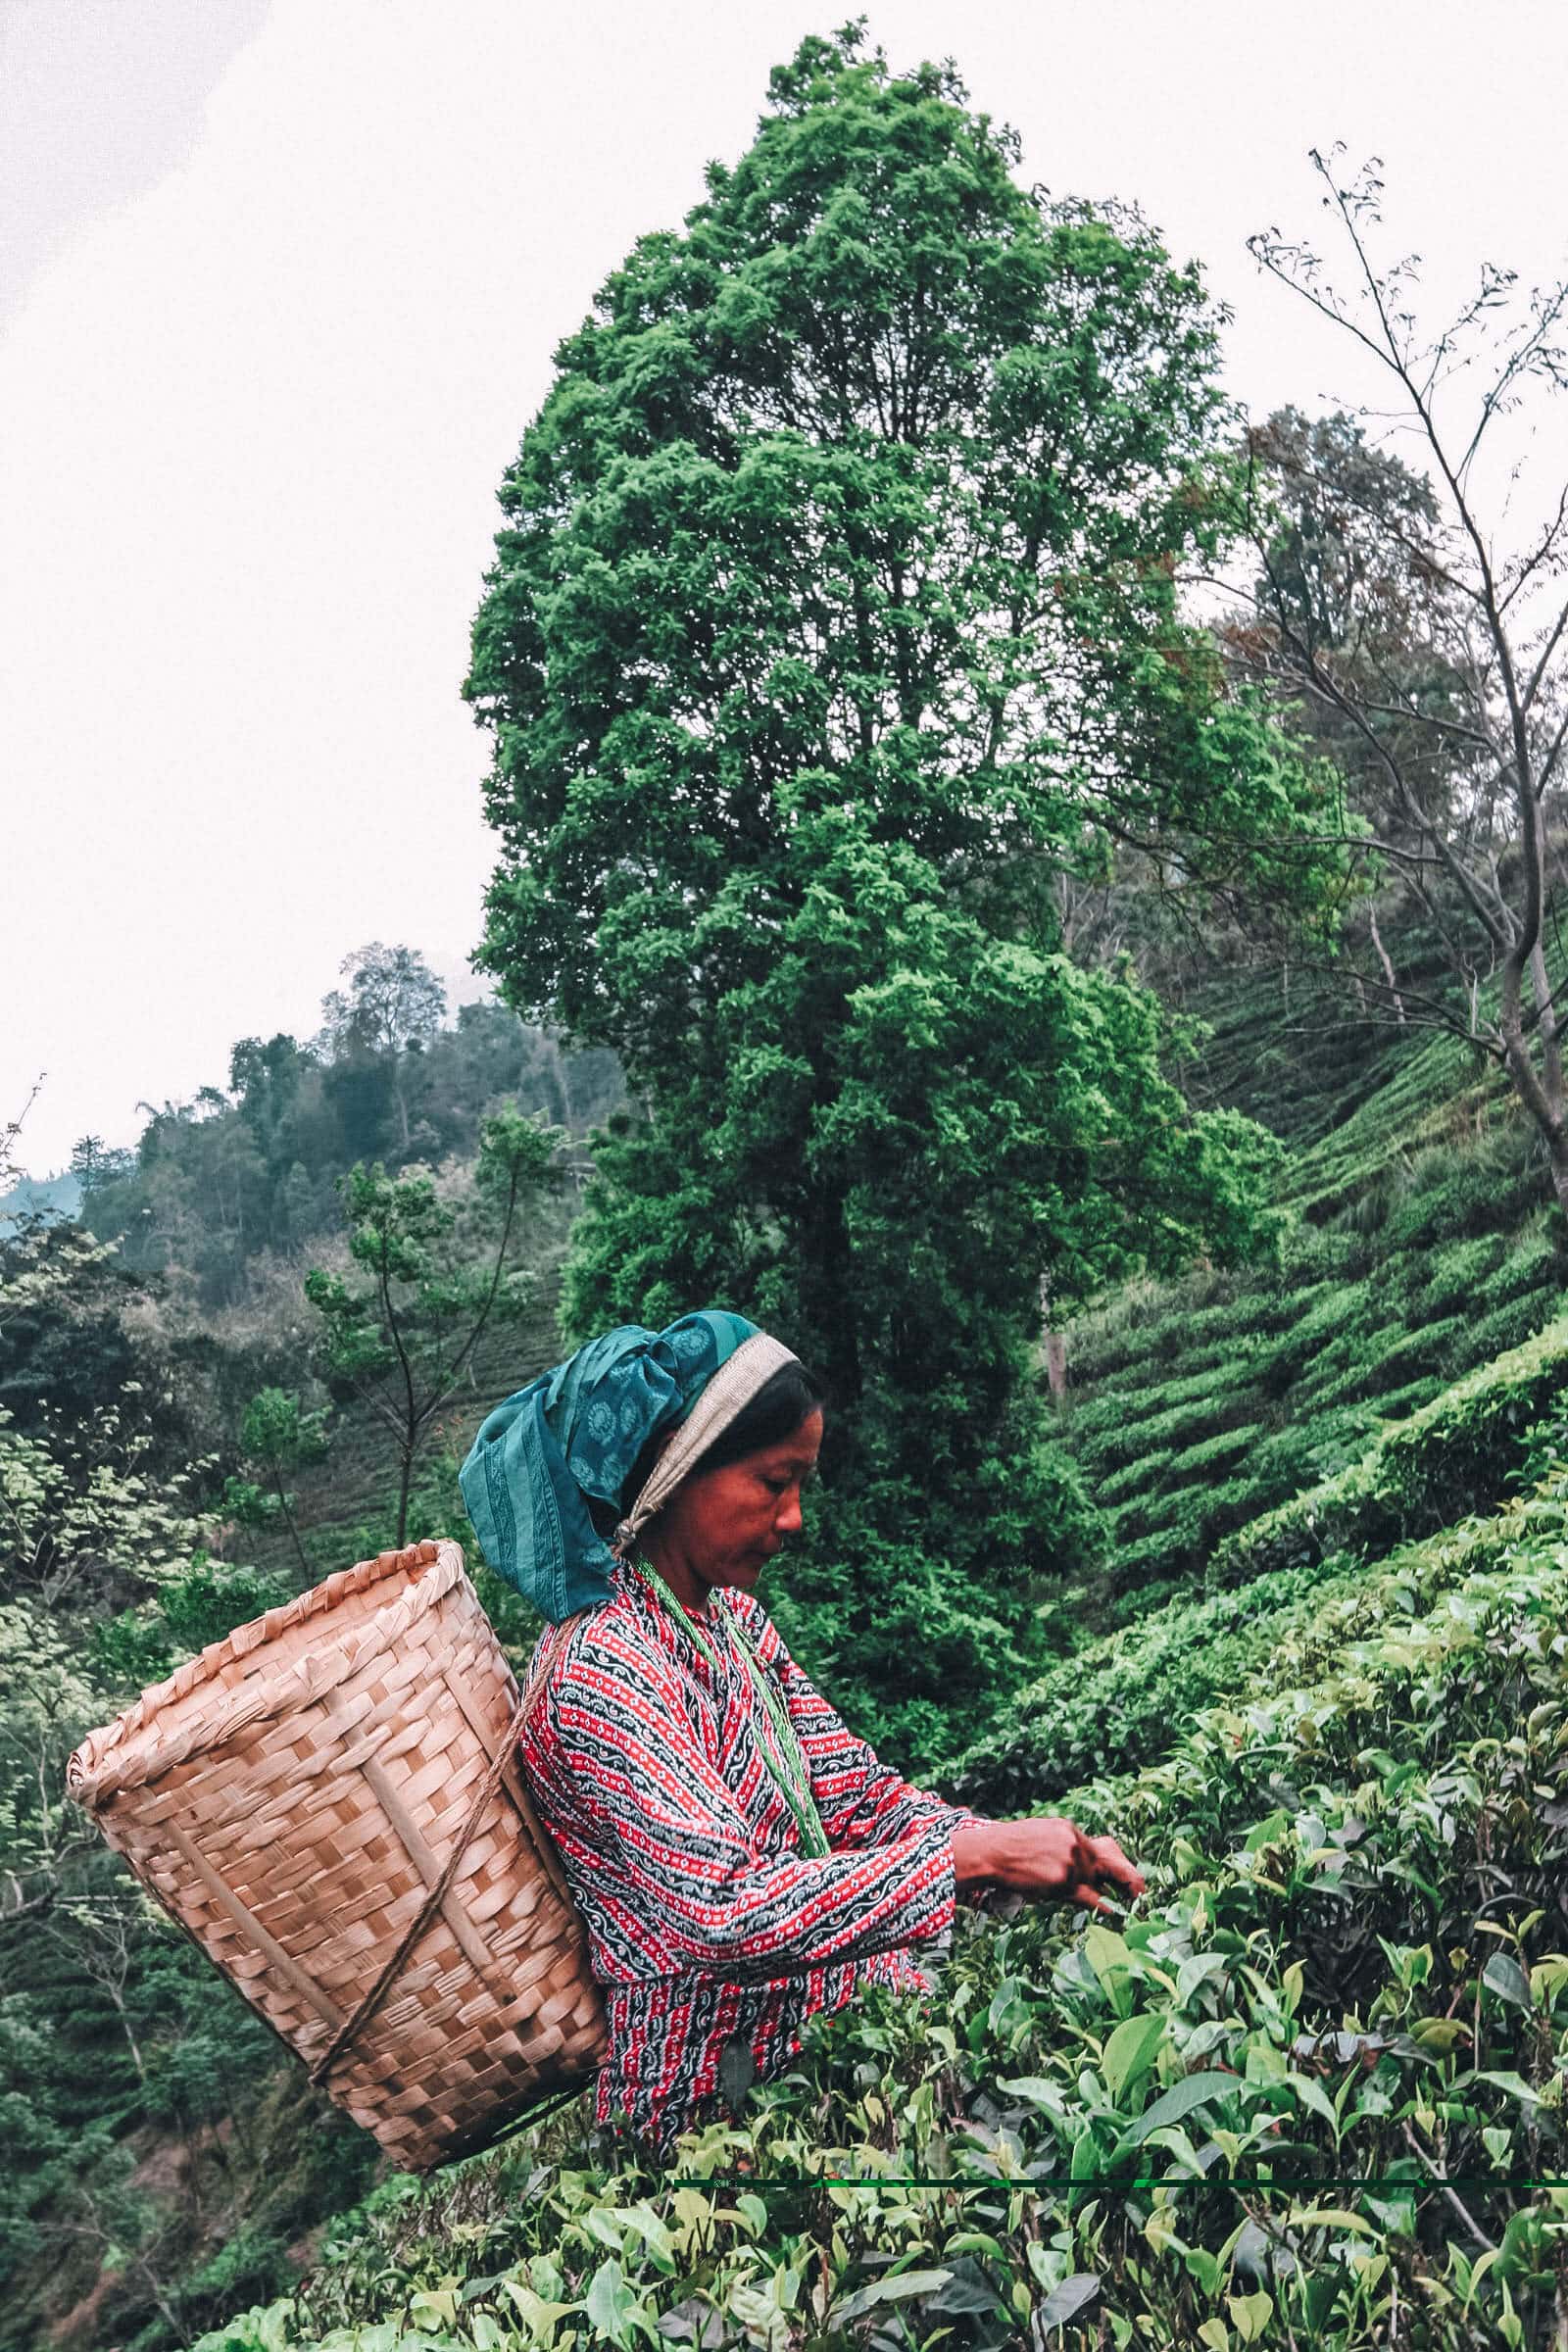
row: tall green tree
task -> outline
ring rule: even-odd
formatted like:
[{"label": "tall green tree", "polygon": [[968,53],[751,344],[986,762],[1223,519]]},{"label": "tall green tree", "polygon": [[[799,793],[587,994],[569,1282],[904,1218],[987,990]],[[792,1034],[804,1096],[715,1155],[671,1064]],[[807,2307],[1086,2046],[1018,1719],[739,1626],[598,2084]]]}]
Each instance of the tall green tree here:
[{"label": "tall green tree", "polygon": [[428,1171],[416,1168],[391,1176],[380,1166],[352,1168],[341,1187],[354,1272],[346,1277],[317,1267],[306,1276],[305,1293],[321,1317],[322,1368],[331,1382],[364,1398],[394,1440],[399,1477],[394,1542],[405,1543],[413,1470],[435,1417],[456,1393],[461,1377],[489,1323],[524,1312],[536,1295],[536,1275],[517,1259],[525,1213],[551,1181],[562,1131],[505,1106],[484,1121],[469,1200],[445,1196]]},{"label": "tall green tree", "polygon": [[302,1569],[308,1578],[313,1570],[295,1515],[290,1481],[302,1469],[321,1463],[328,1449],[324,1413],[305,1411],[298,1395],[270,1385],[261,1390],[248,1403],[241,1422],[240,1439],[245,1476],[226,1480],[222,1503],[244,1527],[266,1528],[281,1517]]},{"label": "tall green tree", "polygon": [[389,948],[377,940],[348,956],[340,967],[349,984],[347,991],[331,991],[322,1002],[323,1035],[339,1050],[355,1047],[388,1056],[403,1148],[409,1150],[411,1134],[402,1056],[423,1051],[438,1030],[446,1009],[446,991],[419,952],[403,945]]},{"label": "tall green tree", "polygon": [[[1061,950],[1054,883],[1131,841],[1172,886],[1232,880],[1311,803],[1312,783],[1247,699],[1229,697],[1212,642],[1181,617],[1177,564],[1215,553],[1228,504],[1212,318],[1200,284],[1131,214],[1049,201],[1017,183],[1014,138],[969,107],[951,67],[895,75],[851,27],[775,71],[757,142],[675,232],[643,239],[559,352],[557,380],[501,490],[507,522],[476,622],[469,695],[496,741],[487,807],[502,843],[482,957],[510,1000],[619,1054],[648,1117],[624,1122],[602,1155],[567,1292],[572,1329],[721,1299],[755,1310],[821,1361],[853,1424],[855,1458],[837,1463],[844,1668],[865,1687],[983,1688],[1030,1637],[1038,1577],[1072,1516],[1032,1398],[1042,1279],[1056,1309],[1131,1266],[1246,1246],[1255,1230],[1267,1152],[1242,1122],[1193,1117],[1160,1073],[1167,1035],[1158,1004],[1116,974],[1082,972]],[[914,1656],[897,1592],[912,1579],[922,1595]]]},{"label": "tall green tree", "polygon": [[70,1172],[76,1178],[82,1197],[87,1198],[96,1190],[126,1175],[132,1166],[134,1155],[127,1150],[107,1147],[101,1137],[89,1135],[77,1140],[71,1153]]}]

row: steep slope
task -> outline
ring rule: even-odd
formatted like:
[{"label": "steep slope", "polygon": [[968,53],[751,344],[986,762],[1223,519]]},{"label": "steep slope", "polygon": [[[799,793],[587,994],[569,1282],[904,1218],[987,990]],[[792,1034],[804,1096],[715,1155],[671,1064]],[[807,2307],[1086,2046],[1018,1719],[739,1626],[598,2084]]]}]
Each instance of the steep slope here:
[{"label": "steep slope", "polygon": [[[943,1782],[997,1812],[1059,1805],[1116,1833],[1151,1870],[1151,1893],[1124,1923],[1030,1910],[1007,1925],[965,1911],[931,2003],[877,2002],[812,2034],[798,2065],[655,2180],[612,2159],[582,2101],[425,2186],[393,2179],[330,2228],[303,2290],[218,2330],[209,2352],[509,2352],[528,2344],[1011,2344],[1027,2320],[1041,2342],[1366,2347],[1408,2338],[1447,2351],[1550,2340],[1561,2201],[1523,2182],[1556,2173],[1568,2025],[1560,1656],[1568,1646],[1568,1344],[1553,1234],[1530,1139],[1460,1050],[1437,1040],[1385,1040],[1367,1064],[1326,1034],[1290,1073],[1273,1011],[1250,999],[1211,1045],[1206,1083],[1232,1100],[1250,1071],[1294,1142],[1278,1267],[1131,1289],[1071,1331],[1064,1433],[1113,1524],[1108,1575],[1056,1603],[1063,1660]],[[385,1451],[368,1421],[348,1413],[334,1459],[301,1484],[301,1514],[319,1573],[384,1542]],[[451,1470],[484,1409],[556,1352],[543,1301],[535,1325],[489,1342],[420,1496],[420,1532],[464,1531]],[[506,1639],[531,1630],[487,1588]]]},{"label": "steep slope", "polygon": [[1278,1012],[1245,995],[1208,1048],[1206,1089],[1275,1121],[1294,1144],[1281,1196],[1283,1222],[1277,1264],[1236,1273],[1201,1269],[1173,1284],[1133,1284],[1066,1335],[1070,1382],[1061,1434],[1107,1518],[1106,1582],[1063,1608],[1080,1628],[1143,1612],[1188,1585],[1220,1540],[1357,1458],[1385,1426],[1410,1417],[1461,1377],[1540,1332],[1562,1300],[1565,1245],[1539,1144],[1498,1084],[1458,1042],[1444,1036],[1380,1037],[1364,1061],[1353,1031],[1325,1028],[1283,1084]]},{"label": "steep slope", "polygon": [[811,2031],[800,2064],[734,2121],[689,2139],[664,2177],[611,2163],[582,2104],[427,2185],[394,2181],[337,2227],[303,2291],[209,2335],[200,2352],[521,2352],[522,2346],[950,2344],[1000,2352],[1022,2337],[1069,2345],[1325,2346],[1355,2352],[1405,2340],[1441,2352],[1552,2342],[1561,2320],[1562,2194],[1540,2183],[1562,2173],[1568,1959],[1564,1957],[1561,1651],[1568,1645],[1567,1473],[1559,1467],[1530,1497],[1447,1537],[1396,1550],[1360,1589],[1323,1597],[1268,1663],[1188,1730],[1167,1762],[1077,1793],[1074,1809],[1139,1853],[1152,1882],[1135,1917],[1110,1922],[1038,1910],[1000,1931],[966,1919],[931,2001],[881,1999]]}]

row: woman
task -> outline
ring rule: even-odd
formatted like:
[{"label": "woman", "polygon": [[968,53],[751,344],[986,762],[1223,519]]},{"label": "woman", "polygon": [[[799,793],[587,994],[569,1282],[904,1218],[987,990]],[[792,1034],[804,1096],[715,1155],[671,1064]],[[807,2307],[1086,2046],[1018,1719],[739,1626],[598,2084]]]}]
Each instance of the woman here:
[{"label": "woman", "polygon": [[710,2111],[724,2058],[763,2080],[784,2071],[808,2016],[839,2010],[866,1984],[931,1989],[905,1948],[951,1926],[956,1887],[996,1885],[1101,1908],[1104,1886],[1136,1895],[1144,1882],[1110,1838],[1088,1838],[1060,1818],[993,1823],[910,1787],[853,1736],[790,1655],[754,1591],[766,1562],[802,1527],[802,1490],[814,1468],[822,1434],[821,1396],[797,1357],[741,1317],[704,1311],[656,1333],[633,1326],[610,1332],[502,1404],[484,1422],[461,1476],[466,1501],[489,1562],[552,1621],[530,1668],[548,1678],[519,1748],[533,1796],[589,1929],[591,1964],[606,1992],[611,2051],[598,2082],[598,2122],[625,2121],[658,2158]]}]

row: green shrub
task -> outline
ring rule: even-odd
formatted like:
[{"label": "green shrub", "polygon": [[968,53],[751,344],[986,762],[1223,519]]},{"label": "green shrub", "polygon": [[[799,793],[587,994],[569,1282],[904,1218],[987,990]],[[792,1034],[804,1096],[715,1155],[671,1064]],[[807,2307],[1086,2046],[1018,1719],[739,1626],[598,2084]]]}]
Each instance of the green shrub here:
[{"label": "green shrub", "polygon": [[1476,1240],[1455,1244],[1438,1252],[1430,1262],[1420,1303],[1433,1318],[1446,1310],[1459,1309],[1472,1312],[1479,1296],[1490,1290],[1492,1279],[1508,1254],[1506,1237],[1494,1233]]},{"label": "green shrub", "polygon": [[1445,1181],[1412,1195],[1394,1210],[1383,1230],[1383,1244],[1389,1251],[1431,1248],[1434,1244],[1495,1231],[1518,1220],[1540,1197],[1540,1178],[1532,1169],[1517,1167],[1499,1169],[1491,1153],[1477,1152],[1464,1158]]},{"label": "green shrub", "polygon": [[1269,1396],[1282,1396],[1307,1373],[1319,1349],[1369,1324],[1375,1296],[1369,1283],[1360,1283],[1317,1286],[1310,1295],[1315,1302],[1298,1315],[1293,1314],[1274,1347],[1262,1374],[1262,1387]]},{"label": "green shrub", "polygon": [[1195,1404],[1216,1409],[1228,1397],[1250,1387],[1256,1380],[1256,1365],[1251,1350],[1238,1347],[1230,1359],[1151,1388],[1140,1382],[1104,1382],[1072,1410],[1073,1441],[1081,1452],[1103,1446],[1107,1440],[1123,1445],[1144,1439],[1150,1424]]},{"label": "green shrub", "polygon": [[157,1604],[177,1646],[192,1653],[223,1639],[228,1633],[284,1603],[292,1594],[292,1586],[286,1577],[246,1567],[203,1560],[196,1563],[185,1575],[161,1589]]},{"label": "green shrub", "polygon": [[202,1554],[189,1569],[162,1586],[153,1599],[94,1627],[91,1642],[96,1663],[113,1690],[139,1690],[167,1678],[178,1660],[223,1639],[227,1634],[288,1600],[294,1589],[289,1579],[281,1575],[213,1560]]},{"label": "green shrub", "polygon": [[1566,1272],[1564,1254],[1558,1239],[1559,1221],[1554,1211],[1549,1224],[1526,1231],[1485,1286],[1485,1297],[1475,1302],[1494,1305],[1532,1292],[1561,1292]]},{"label": "green shrub", "polygon": [[1260,1442],[1249,1463],[1261,1493],[1260,1509],[1343,1470],[1360,1458],[1378,1427],[1377,1414],[1371,1406],[1363,1403],[1324,1409],[1292,1421]]},{"label": "green shrub", "polygon": [[1220,1544],[1208,1565],[1210,1588],[1239,1584],[1255,1575],[1348,1549],[1383,1545],[1452,1521],[1506,1492],[1525,1432],[1568,1385],[1568,1318],[1562,1318],[1522,1346],[1465,1376],[1405,1421],[1387,1427],[1357,1463],[1254,1522]]},{"label": "green shrub", "polygon": [[1386,1423],[1405,1419],[1441,1395],[1448,1384],[1441,1374],[1431,1374],[1391,1392],[1382,1393],[1368,1402],[1368,1411],[1377,1421]]},{"label": "green shrub", "polygon": [[1141,1591],[1151,1579],[1168,1580],[1189,1588],[1214,1544],[1254,1517],[1267,1506],[1273,1490],[1261,1486],[1249,1472],[1216,1484],[1202,1479],[1178,1489],[1130,1499],[1113,1516],[1114,1548],[1105,1570],[1105,1590],[1112,1602],[1112,1616],[1119,1619],[1128,1591]]},{"label": "green shrub", "polygon": [[1152,1450],[1193,1443],[1216,1431],[1216,1426],[1229,1427],[1247,1412],[1246,1398],[1234,1394],[1211,1400],[1184,1402],[1128,1427],[1111,1428],[1099,1438],[1082,1444],[1080,1449],[1085,1462],[1123,1460],[1134,1449],[1140,1458]]},{"label": "green shrub", "polygon": [[[1300,1630],[1224,1704],[1200,1712],[1166,1762],[1080,1792],[1073,1810],[1140,1856],[1151,1886],[1133,1913],[1100,1920],[1040,1904],[1004,1928],[962,1915],[934,1991],[910,1998],[875,1990],[832,2019],[812,2020],[791,2068],[748,2096],[738,2117],[687,2134],[670,2169],[654,2173],[588,2126],[581,2104],[428,2182],[389,2181],[334,2226],[310,2278],[288,2299],[228,2322],[197,2351],[518,2352],[549,2340],[742,2345],[908,2340],[994,2347],[1050,2332],[1067,2352],[1192,2344],[1378,2352],[1394,2340],[1444,2352],[1550,2342],[1566,2233],[1559,2198],[1530,2184],[1568,2166],[1560,2088],[1568,1991],[1554,1902],[1568,1860],[1562,1810],[1532,1795],[1559,1775],[1565,1717],[1558,1659],[1568,1634],[1560,1511],[1446,1563],[1438,1606],[1415,1570],[1369,1626],[1349,1590],[1313,1618],[1300,1592]],[[1086,2186],[1074,2199],[1047,2183],[1065,2175]],[[1473,2229],[1454,2228],[1454,2180]]]},{"label": "green shrub", "polygon": [[1350,1368],[1339,1377],[1321,1382],[1313,1378],[1302,1382],[1302,1402],[1316,1408],[1362,1400],[1381,1409],[1382,1393],[1396,1391],[1404,1382],[1431,1379],[1441,1388],[1476,1360],[1464,1344],[1472,1328],[1467,1318],[1456,1315],[1424,1329],[1385,1332],[1375,1335],[1365,1349],[1355,1349]]},{"label": "green shrub", "polygon": [[1171,1489],[1162,1483],[1155,1489],[1132,1499],[1115,1514],[1113,1531],[1119,1544],[1130,1543],[1138,1537],[1170,1529],[1186,1508],[1188,1491]]},{"label": "green shrub", "polygon": [[1561,1306],[1562,1291],[1555,1285],[1519,1294],[1481,1317],[1473,1326],[1470,1335],[1474,1360],[1479,1363],[1519,1347],[1541,1331]]},{"label": "green shrub", "polygon": [[1106,1508],[1130,1498],[1154,1483],[1173,1458],[1172,1450],[1168,1448],[1138,1457],[1095,1483],[1097,1500]]},{"label": "green shrub", "polygon": [[106,1688],[117,1694],[143,1690],[165,1679],[172,1669],[173,1651],[168,1627],[155,1609],[144,1606],[122,1611],[92,1628],[90,1640],[92,1667],[96,1678],[101,1678]]},{"label": "green shrub", "polygon": [[1239,1427],[1223,1430],[1201,1441],[1175,1456],[1169,1467],[1169,1477],[1190,1477],[1193,1472],[1209,1468],[1219,1462],[1231,1460],[1250,1449],[1259,1435],[1259,1424],[1250,1422]]},{"label": "green shrub", "polygon": [[1315,1568],[1297,1568],[1266,1577],[1242,1592],[1177,1601],[1055,1667],[1016,1697],[1003,1727],[975,1744],[944,1779],[961,1800],[993,1813],[1028,1809],[1096,1775],[1120,1772],[1163,1757],[1191,1716],[1223,1692],[1236,1690],[1273,1640],[1272,1623],[1284,1605],[1298,1600],[1322,1580]]},{"label": "green shrub", "polygon": [[[1266,1688],[1270,1672],[1297,1679],[1330,1670],[1350,1642],[1374,1634],[1388,1618],[1430,1603],[1466,1579],[1508,1563],[1526,1546],[1546,1544],[1568,1528],[1568,1462],[1543,1445],[1547,1486],[1486,1516],[1401,1546],[1373,1573],[1346,1553],[1268,1570],[1248,1584],[1199,1595],[1166,1583],[1153,1588],[1144,1608],[1136,1586],[1117,1604],[1126,1621],[1017,1694],[998,1727],[959,1757],[943,1783],[966,1802],[991,1812],[1053,1801],[1088,1776],[1136,1769],[1158,1760],[1195,1713],[1229,1692],[1242,1705],[1249,1684]],[[1568,1455],[1568,1400],[1556,1431]]]}]

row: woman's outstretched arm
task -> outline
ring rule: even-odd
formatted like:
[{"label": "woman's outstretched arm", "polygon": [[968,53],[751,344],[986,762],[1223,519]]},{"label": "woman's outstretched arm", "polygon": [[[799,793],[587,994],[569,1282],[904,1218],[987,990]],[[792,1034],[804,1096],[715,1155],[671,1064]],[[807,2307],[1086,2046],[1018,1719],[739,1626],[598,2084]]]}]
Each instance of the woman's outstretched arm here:
[{"label": "woman's outstretched arm", "polygon": [[950,1807],[896,1838],[821,1858],[760,1848],[753,1829],[692,1728],[672,1664],[608,1621],[585,1632],[559,1666],[520,1744],[526,1771],[562,1851],[581,1867],[604,1941],[637,1952],[636,1973],[765,1978],[809,1966],[856,1959],[938,1936],[952,1924],[955,1885]]},{"label": "woman's outstretched arm", "polygon": [[811,1772],[813,1796],[834,1850],[854,1849],[901,1838],[922,1825],[944,1826],[952,1838],[956,1887],[995,1886],[1039,1897],[1054,1896],[1103,1910],[1105,1894],[1132,1896],[1143,1890],[1144,1881],[1113,1839],[1088,1838],[1070,1822],[1055,1815],[996,1822],[909,1785],[850,1731],[789,1652],[771,1620],[754,1599],[746,1622],[760,1665],[778,1677]]},{"label": "woman's outstretched arm", "polygon": [[851,1850],[897,1839],[930,1824],[952,1829],[984,1818],[906,1782],[893,1767],[883,1764],[868,1743],[855,1735],[791,1654],[771,1620],[753,1596],[742,1619],[760,1666],[776,1678],[810,1770],[812,1793],[829,1841],[835,1850]]}]

